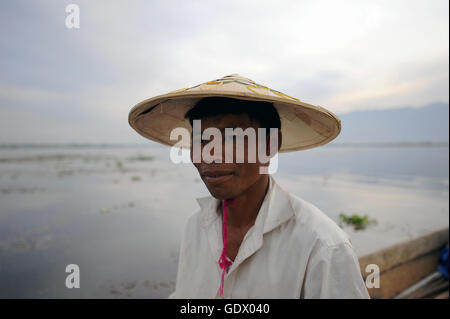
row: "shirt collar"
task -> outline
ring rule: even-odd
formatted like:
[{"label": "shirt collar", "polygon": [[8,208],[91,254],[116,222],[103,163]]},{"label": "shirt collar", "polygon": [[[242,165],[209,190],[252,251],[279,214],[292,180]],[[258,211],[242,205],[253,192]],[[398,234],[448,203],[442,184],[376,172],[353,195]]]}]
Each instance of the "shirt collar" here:
[{"label": "shirt collar", "polygon": [[[257,220],[263,222],[263,226],[262,230],[264,234],[274,229],[295,215],[290,201],[289,194],[277,184],[271,175],[269,175],[269,188],[258,214]],[[201,226],[207,228],[218,218],[220,217],[218,210],[221,201],[211,196],[201,197],[196,199],[201,209]]]}]

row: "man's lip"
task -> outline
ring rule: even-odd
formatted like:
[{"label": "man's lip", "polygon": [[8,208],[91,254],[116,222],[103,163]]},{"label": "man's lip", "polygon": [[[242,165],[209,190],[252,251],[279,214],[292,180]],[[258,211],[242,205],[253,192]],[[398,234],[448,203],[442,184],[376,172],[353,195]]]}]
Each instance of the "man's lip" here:
[{"label": "man's lip", "polygon": [[201,173],[202,176],[209,177],[218,177],[227,175],[234,174],[234,171],[227,169],[228,170],[220,169],[211,169],[207,170],[203,170]]},{"label": "man's lip", "polygon": [[212,185],[216,185],[224,182],[230,179],[235,175],[233,171],[227,170],[207,170],[209,171],[205,171],[201,174],[205,182]]}]

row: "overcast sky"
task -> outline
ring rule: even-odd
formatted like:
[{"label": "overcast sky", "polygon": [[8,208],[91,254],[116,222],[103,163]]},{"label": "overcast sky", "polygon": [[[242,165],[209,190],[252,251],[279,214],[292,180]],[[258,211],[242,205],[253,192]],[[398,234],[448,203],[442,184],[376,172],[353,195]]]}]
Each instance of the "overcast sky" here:
[{"label": "overcast sky", "polygon": [[[0,5],[0,143],[33,142],[78,142],[105,143],[144,142],[128,125],[127,118],[130,108],[142,100],[159,94],[237,73],[312,104],[321,105],[340,115],[355,110],[395,108],[407,106],[420,107],[435,102],[449,102],[449,0],[399,1],[167,1],[31,1],[3,0]],[[66,29],[66,6],[71,3],[79,4],[80,12],[80,29]]]}]

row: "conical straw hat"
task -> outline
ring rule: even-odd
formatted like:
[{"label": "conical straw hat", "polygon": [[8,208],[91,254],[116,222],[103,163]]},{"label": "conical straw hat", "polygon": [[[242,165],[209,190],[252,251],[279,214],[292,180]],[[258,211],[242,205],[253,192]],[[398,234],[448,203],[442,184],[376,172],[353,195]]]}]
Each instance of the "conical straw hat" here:
[{"label": "conical straw hat", "polygon": [[[190,123],[185,117],[186,112],[203,98],[216,96],[233,98],[243,100],[271,102],[277,110],[281,119],[282,143],[280,152],[287,152],[311,148],[328,143],[340,133],[341,123],[336,115],[322,107],[309,104],[263,85],[258,84],[237,74],[232,74],[216,80],[207,82],[188,88],[181,89],[145,100],[133,107],[129,114],[129,124],[141,135],[151,140],[167,145],[173,145],[179,141],[170,139],[170,134],[174,128],[183,127],[190,131],[192,130]],[[183,143],[182,148],[189,148],[191,143]]]}]

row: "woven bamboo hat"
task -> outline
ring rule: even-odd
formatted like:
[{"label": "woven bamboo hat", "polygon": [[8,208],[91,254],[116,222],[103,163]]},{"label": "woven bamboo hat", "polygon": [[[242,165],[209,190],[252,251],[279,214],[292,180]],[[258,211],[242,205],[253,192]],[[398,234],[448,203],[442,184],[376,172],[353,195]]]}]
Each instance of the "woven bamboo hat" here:
[{"label": "woven bamboo hat", "polygon": [[[263,85],[258,84],[237,74],[232,74],[216,80],[207,82],[191,87],[177,90],[142,101],[131,109],[128,119],[130,125],[141,135],[151,140],[167,145],[173,145],[179,141],[170,139],[170,134],[173,129],[181,127],[192,130],[190,123],[185,117],[186,112],[203,98],[216,96],[233,98],[243,100],[271,102],[277,110],[281,118],[282,143],[280,152],[287,152],[311,148],[328,143],[340,133],[341,123],[336,115],[322,107],[309,104]],[[180,145],[184,148],[190,148],[190,143]]]}]

